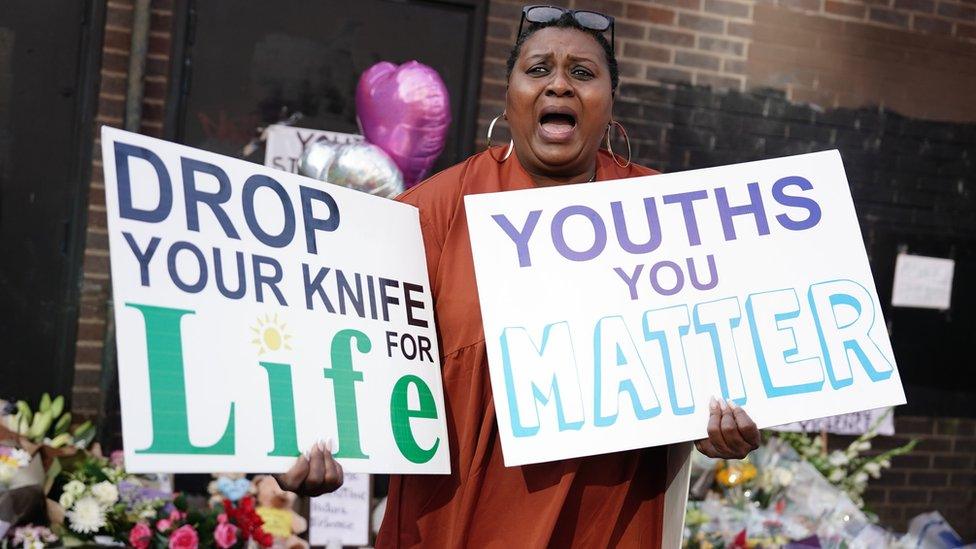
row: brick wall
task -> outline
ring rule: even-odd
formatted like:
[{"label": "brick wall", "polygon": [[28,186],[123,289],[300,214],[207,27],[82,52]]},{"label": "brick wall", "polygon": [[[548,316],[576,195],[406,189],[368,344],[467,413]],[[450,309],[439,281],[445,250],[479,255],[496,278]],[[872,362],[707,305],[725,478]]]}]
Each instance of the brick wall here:
[{"label": "brick wall", "polygon": [[[914,438],[920,441],[913,452],[893,459],[893,468],[871,483],[866,493],[868,507],[877,514],[882,523],[903,529],[907,528],[907,521],[917,514],[937,509],[963,538],[970,540],[976,538],[976,524],[973,507],[976,502],[976,419],[939,419],[907,416],[896,418],[896,436],[876,438],[871,452],[878,453],[905,444]],[[833,436],[829,440],[831,449],[846,447],[854,437]]]},{"label": "brick wall", "polygon": [[[112,0],[107,3],[105,28],[102,49],[101,81],[95,126],[92,130],[95,142],[81,289],[72,404],[74,412],[82,417],[96,417],[106,409],[101,388],[103,381],[103,350],[106,328],[106,307],[110,294],[109,265],[103,178],[99,134],[101,125],[123,127],[124,121],[133,13],[133,0]],[[152,4],[149,48],[147,57],[141,133],[157,136],[162,135],[164,99],[166,92],[169,59],[172,4],[169,0],[154,0]],[[112,380],[107,378],[104,383],[111,384]]]}]

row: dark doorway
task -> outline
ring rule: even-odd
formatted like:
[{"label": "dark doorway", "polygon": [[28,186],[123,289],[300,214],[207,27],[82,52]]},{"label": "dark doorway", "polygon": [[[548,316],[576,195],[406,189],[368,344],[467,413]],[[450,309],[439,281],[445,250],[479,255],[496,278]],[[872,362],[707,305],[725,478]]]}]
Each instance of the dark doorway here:
[{"label": "dark doorway", "polygon": [[[279,121],[283,114],[301,113],[306,117],[296,125],[357,134],[354,95],[359,75],[377,61],[403,62],[414,59],[436,68],[448,86],[453,116],[446,147],[434,169],[440,169],[467,157],[474,147],[486,8],[479,0],[423,1],[370,0],[314,2],[295,0],[241,3],[233,0],[187,1],[176,30],[178,50],[173,58],[185,61],[175,69],[166,136],[188,145],[238,157],[258,127]],[[261,162],[260,153],[247,158]]]},{"label": "dark doorway", "polygon": [[70,396],[72,380],[82,250],[84,243],[88,180],[90,174],[92,118],[97,81],[104,2],[82,1],[4,0],[0,5],[0,337],[4,350],[0,358],[0,397],[34,400],[44,391]]}]

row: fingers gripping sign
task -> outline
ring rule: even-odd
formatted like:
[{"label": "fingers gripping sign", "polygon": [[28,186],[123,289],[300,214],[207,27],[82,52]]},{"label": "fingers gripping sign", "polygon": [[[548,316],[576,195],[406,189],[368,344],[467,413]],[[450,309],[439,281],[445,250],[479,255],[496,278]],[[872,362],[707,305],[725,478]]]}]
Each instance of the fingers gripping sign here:
[{"label": "fingers gripping sign", "polygon": [[717,400],[713,397],[710,401],[710,414],[707,428],[708,438],[696,441],[696,448],[707,457],[727,459],[742,459],[750,452],[758,447],[760,443],[760,433],[755,423],[744,410],[733,402],[728,402],[724,400]]},{"label": "fingers gripping sign", "polygon": [[332,441],[327,444],[320,441],[313,445],[311,449],[299,457],[291,468],[286,472],[274,476],[282,489],[296,493],[302,496],[314,497],[338,490],[342,485],[344,478],[343,470],[341,464],[333,458]]}]

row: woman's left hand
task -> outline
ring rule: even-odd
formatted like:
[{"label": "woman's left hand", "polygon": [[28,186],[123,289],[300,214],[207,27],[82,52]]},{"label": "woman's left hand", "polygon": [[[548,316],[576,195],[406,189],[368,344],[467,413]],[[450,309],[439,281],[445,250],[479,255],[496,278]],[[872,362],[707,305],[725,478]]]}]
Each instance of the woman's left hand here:
[{"label": "woman's left hand", "polygon": [[744,410],[733,402],[719,401],[713,397],[710,402],[710,415],[707,430],[709,435],[707,439],[702,439],[695,442],[696,448],[705,455],[712,458],[735,459],[742,459],[750,452],[758,447],[760,443],[760,433],[755,423]]}]

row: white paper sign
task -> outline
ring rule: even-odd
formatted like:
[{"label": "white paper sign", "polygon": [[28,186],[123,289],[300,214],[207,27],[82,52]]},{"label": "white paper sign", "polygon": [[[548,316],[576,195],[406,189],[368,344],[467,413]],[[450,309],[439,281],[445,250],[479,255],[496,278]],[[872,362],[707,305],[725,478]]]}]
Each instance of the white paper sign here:
[{"label": "white paper sign", "polygon": [[265,158],[264,165],[293,173],[298,173],[299,161],[303,153],[313,142],[326,141],[339,144],[363,142],[364,138],[360,135],[294,127],[276,124],[267,127],[267,136]]},{"label": "white paper sign", "polygon": [[892,298],[892,306],[940,309],[945,310],[950,308],[954,267],[954,260],[906,254],[897,255],[893,285]]},{"label": "white paper sign", "polygon": [[344,546],[365,546],[369,544],[370,492],[370,478],[368,474],[345,474],[343,486],[335,492],[310,499],[309,541],[312,546],[329,546],[337,543]]},{"label": "white paper sign", "polygon": [[710,396],[724,396],[742,405],[761,427],[899,404],[905,401],[839,153],[831,151],[773,160],[627,180],[466,196],[465,201],[482,311],[494,399],[506,465],[510,466],[705,438]]},{"label": "white paper sign", "polygon": [[449,462],[437,344],[418,213],[416,208],[243,161],[103,126],[102,137],[126,465],[131,472],[279,472],[291,467],[297,455],[316,441],[331,438],[337,442],[336,456],[348,472],[448,473]]},{"label": "white paper sign", "polygon": [[888,436],[894,435],[894,420],[890,407],[881,409],[868,410],[792,423],[784,425],[772,427],[773,430],[789,432],[819,433],[824,432],[841,435],[861,435],[867,432],[869,428],[881,419],[880,423],[877,429],[878,434]]}]

